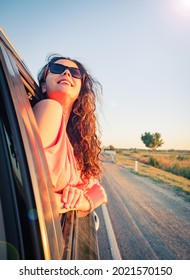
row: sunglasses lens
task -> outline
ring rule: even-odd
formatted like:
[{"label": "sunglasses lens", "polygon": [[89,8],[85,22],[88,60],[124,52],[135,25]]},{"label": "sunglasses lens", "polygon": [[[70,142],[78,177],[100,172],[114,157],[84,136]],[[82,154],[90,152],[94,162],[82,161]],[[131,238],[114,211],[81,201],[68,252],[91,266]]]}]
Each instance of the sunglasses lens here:
[{"label": "sunglasses lens", "polygon": [[50,72],[55,74],[59,74],[63,73],[67,68],[69,70],[71,75],[75,78],[82,79],[82,75],[79,68],[65,66],[61,64],[55,63],[50,63],[49,66]]},{"label": "sunglasses lens", "polygon": [[49,68],[51,73],[55,74],[59,74],[63,73],[66,69],[66,67],[64,65],[52,63],[50,65],[49,63]]},{"label": "sunglasses lens", "polygon": [[69,69],[72,76],[76,78],[81,79],[82,77],[80,70],[77,68],[71,68]]}]

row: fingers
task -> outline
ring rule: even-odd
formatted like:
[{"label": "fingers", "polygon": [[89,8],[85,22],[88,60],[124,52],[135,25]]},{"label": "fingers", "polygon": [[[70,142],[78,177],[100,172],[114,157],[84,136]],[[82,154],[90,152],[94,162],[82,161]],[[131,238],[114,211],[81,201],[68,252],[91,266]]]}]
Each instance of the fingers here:
[{"label": "fingers", "polygon": [[82,190],[81,193],[78,199],[75,204],[75,208],[76,208],[80,207],[78,206],[81,205],[82,202],[84,197]]},{"label": "fingers", "polygon": [[65,203],[67,202],[68,193],[69,191],[69,187],[67,187],[63,189],[62,198],[62,202]]},{"label": "fingers", "polygon": [[74,193],[73,197],[70,203],[70,208],[77,208],[77,206],[80,200],[82,199],[83,193],[81,190],[77,189],[74,191]]},{"label": "fingers", "polygon": [[69,208],[76,208],[76,207],[81,200],[83,192],[80,189],[70,186],[71,187],[67,186],[69,187],[64,188],[62,195],[62,200],[64,208],[68,209]]}]

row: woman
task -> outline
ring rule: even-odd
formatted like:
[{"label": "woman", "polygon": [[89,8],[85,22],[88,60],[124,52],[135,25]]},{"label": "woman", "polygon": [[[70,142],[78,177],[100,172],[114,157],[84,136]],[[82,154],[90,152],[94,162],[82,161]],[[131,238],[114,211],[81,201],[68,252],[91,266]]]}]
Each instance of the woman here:
[{"label": "woman", "polygon": [[39,102],[34,108],[34,112],[41,136],[42,142],[45,152],[54,188],[58,201],[61,213],[72,209],[77,210],[78,216],[84,216],[103,203],[107,203],[107,197],[103,187],[97,182],[101,177],[101,171],[99,158],[100,150],[100,143],[96,134],[96,119],[95,115],[97,91],[99,83],[95,82],[87,72],[83,65],[77,61],[72,59],[60,56],[50,56],[47,63],[39,73],[38,78],[41,89],[46,99]]}]

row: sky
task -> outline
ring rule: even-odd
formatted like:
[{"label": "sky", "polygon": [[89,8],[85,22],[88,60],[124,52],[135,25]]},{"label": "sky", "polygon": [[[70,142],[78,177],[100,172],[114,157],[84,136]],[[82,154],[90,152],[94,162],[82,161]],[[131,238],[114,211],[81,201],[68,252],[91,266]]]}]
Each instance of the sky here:
[{"label": "sky", "polygon": [[190,24],[190,0],[98,0],[94,1],[86,0],[58,0],[54,1],[50,0],[33,1],[19,0],[1,1],[0,10],[0,26],[13,44],[29,69],[34,79],[37,80],[37,74],[41,67],[45,64],[47,56],[52,53],[58,53],[78,60],[84,64],[94,78],[101,83],[103,90],[102,103],[97,112],[101,130],[100,140],[103,146],[112,145],[117,148],[145,148],[140,136],[146,132],[154,133],[159,132],[164,142],[161,149],[175,149],[190,150]]}]

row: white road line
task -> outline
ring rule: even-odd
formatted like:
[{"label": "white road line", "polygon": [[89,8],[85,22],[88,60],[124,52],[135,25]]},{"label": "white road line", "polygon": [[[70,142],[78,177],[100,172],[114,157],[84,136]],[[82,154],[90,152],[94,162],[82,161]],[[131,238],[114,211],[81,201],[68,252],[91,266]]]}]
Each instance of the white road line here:
[{"label": "white road line", "polygon": [[115,158],[113,154],[110,154],[111,157],[113,162],[116,163]]},{"label": "white road line", "polygon": [[101,205],[104,219],[107,232],[108,239],[110,247],[113,260],[120,260],[122,259],[120,253],[115,236],[112,226],[110,218],[108,213],[107,208],[105,204]]}]

